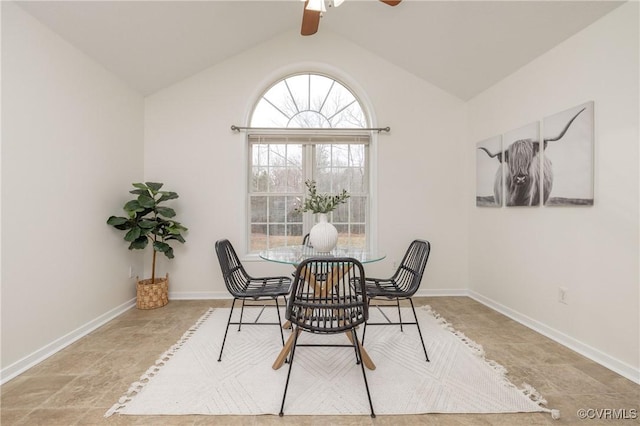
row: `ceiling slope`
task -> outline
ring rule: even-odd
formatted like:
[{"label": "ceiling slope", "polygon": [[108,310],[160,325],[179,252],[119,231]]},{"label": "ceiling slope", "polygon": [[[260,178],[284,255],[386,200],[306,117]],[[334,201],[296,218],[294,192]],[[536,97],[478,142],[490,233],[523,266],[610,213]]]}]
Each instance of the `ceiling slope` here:
[{"label": "ceiling slope", "polygon": [[[406,0],[394,8],[377,1],[346,0],[340,8],[329,8],[321,20],[320,31],[331,31],[464,100],[468,100],[592,23],[622,3],[615,1],[430,1]],[[279,34],[288,33],[298,38],[303,4],[297,0],[283,1],[236,1],[30,1],[16,2],[26,11],[144,95],[148,95],[214,65]]]}]

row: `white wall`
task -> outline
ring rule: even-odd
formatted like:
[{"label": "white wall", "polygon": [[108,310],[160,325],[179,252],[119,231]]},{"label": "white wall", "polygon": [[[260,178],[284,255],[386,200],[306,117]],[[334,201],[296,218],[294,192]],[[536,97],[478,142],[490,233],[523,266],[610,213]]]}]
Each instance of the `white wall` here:
[{"label": "white wall", "polygon": [[[252,105],[269,83],[296,71],[319,71],[333,74],[362,97],[374,116],[373,126],[391,126],[392,133],[380,135],[377,147],[378,239],[389,258],[366,268],[373,274],[387,275],[412,238],[428,238],[434,245],[422,290],[431,294],[464,292],[468,287],[476,297],[559,338],[624,373],[638,372],[638,254],[638,4],[627,4],[466,104],[326,30],[309,39],[284,34],[143,100],[108,73],[11,3],[2,4],[2,369],[10,375],[128,304],[134,296],[134,280],[128,278],[129,264],[142,270],[142,255],[127,252],[121,234],[105,225],[106,216],[119,213],[131,182],[144,179],[161,181],[181,195],[174,203],[180,220],[190,228],[185,245],[175,247],[175,260],[160,259],[159,273],[171,272],[171,297],[213,297],[226,295],[212,247],[217,238],[230,238],[241,251],[244,245],[246,145],[244,135],[230,132],[230,124],[245,125]],[[474,206],[474,143],[589,100],[596,101],[596,206],[587,208],[479,209]],[[251,261],[247,266],[255,273],[290,273],[289,267]],[[558,286],[569,288],[569,305],[556,303]],[[148,273],[150,253],[143,256]]]},{"label": "white wall", "polygon": [[[639,162],[638,101],[639,64],[638,2],[629,2],[475,98],[468,103],[468,169],[474,170],[475,158],[474,143],[591,100],[595,101],[595,203],[593,207],[510,208],[496,209],[475,207],[473,196],[466,201],[470,207],[469,264],[469,288],[481,299],[521,319],[603,363],[638,380],[640,338],[639,275]],[[568,288],[568,305],[557,302],[559,286]],[[470,173],[468,185],[474,186],[474,173]]]},{"label": "white wall", "polygon": [[14,4],[2,1],[2,306],[2,360],[3,380],[47,355],[111,314],[121,305],[129,303],[135,295],[134,281],[128,277],[129,264],[142,268],[141,258],[129,253],[121,235],[105,224],[108,215],[121,213],[131,183],[143,178],[143,99],[102,68],[40,24]]},{"label": "white wall", "polygon": [[[389,276],[393,259],[398,261],[413,238],[425,238],[433,242],[432,254],[423,285],[426,290],[448,292],[465,288],[467,275],[466,204],[464,174],[452,174],[450,165],[464,153],[464,103],[416,77],[327,31],[323,31],[312,38],[284,34],[147,98],[145,104],[145,179],[161,181],[181,195],[175,205],[180,219],[189,229],[186,244],[175,248],[175,260],[161,260],[160,273],[170,272],[172,297],[210,297],[227,295],[214,252],[214,241],[228,237],[241,253],[245,248],[246,150],[245,135],[231,132],[230,125],[246,125],[252,106],[267,87],[289,73],[300,71],[318,71],[330,73],[342,81],[374,108],[375,126],[391,126],[391,133],[378,136],[378,235],[380,247],[389,255],[385,261],[367,266],[370,272]],[[291,273],[291,267],[253,262],[246,266],[253,273]]]}]

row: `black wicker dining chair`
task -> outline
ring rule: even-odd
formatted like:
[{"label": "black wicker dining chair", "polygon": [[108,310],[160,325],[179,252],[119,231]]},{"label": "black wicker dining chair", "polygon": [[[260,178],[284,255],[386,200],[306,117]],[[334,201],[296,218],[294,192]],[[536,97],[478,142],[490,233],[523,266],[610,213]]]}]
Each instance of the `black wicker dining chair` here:
[{"label": "black wicker dining chair", "polygon": [[[294,339],[289,361],[289,366],[279,415],[283,416],[286,397],[297,347],[310,346],[351,347],[355,350],[356,363],[361,366],[365,387],[371,411],[371,418],[375,416],[366,376],[364,364],[361,360],[360,344],[355,329],[368,319],[368,306],[364,283],[364,269],[360,262],[352,258],[336,258],[318,257],[304,260],[297,267],[293,282],[291,295],[287,305],[286,318],[294,327]],[[301,331],[316,334],[333,334],[346,333],[351,343],[337,344],[299,343],[299,335]],[[318,276],[326,277],[326,280],[316,280]]]},{"label": "black wicker dining chair", "polygon": [[[429,257],[431,245],[428,241],[416,239],[409,246],[398,268],[390,278],[366,278],[366,292],[369,299],[370,307],[375,307],[379,309],[386,306],[397,306],[399,322],[392,322],[385,314],[386,322],[366,322],[363,331],[362,342],[364,342],[367,326],[386,325],[400,325],[401,333],[404,325],[416,325],[426,359],[429,363],[429,359],[414,307],[412,297],[420,287],[424,272]],[[407,322],[402,320],[400,305],[400,300],[409,300],[412,309],[415,322]],[[394,301],[393,305],[377,302],[381,301]],[[371,304],[373,300],[375,304]]]},{"label": "black wicker dining chair", "polygon": [[[284,347],[284,338],[278,298],[283,296],[285,307],[287,301],[286,297],[289,293],[291,288],[291,278],[286,276],[258,277],[252,277],[245,270],[229,240],[225,239],[216,242],[215,247],[225,284],[229,292],[233,296],[233,300],[218,360],[220,362],[230,324],[237,325],[240,332],[242,325],[277,325],[280,331],[282,343]],[[252,303],[267,300],[274,300],[279,322],[257,322],[266,306],[264,303],[260,304]],[[254,322],[242,322],[245,306],[257,306],[262,306],[262,309]],[[239,322],[231,321],[236,300],[242,300]]]}]

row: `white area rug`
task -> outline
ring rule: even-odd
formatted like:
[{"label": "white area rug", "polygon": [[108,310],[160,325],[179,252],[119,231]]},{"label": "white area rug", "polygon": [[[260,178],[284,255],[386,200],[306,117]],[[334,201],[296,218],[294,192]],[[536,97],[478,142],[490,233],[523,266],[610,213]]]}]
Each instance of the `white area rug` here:
[{"label": "white area rug", "polygon": [[[231,325],[221,362],[217,361],[229,309],[210,309],[178,342],[159,358],[104,416],[110,416],[115,413],[133,415],[241,415],[278,414],[289,364],[273,371],[272,365],[282,347],[277,326],[243,326],[241,333]],[[366,372],[376,414],[552,412],[554,418],[560,414],[543,407],[546,402],[529,386],[519,389],[505,378],[505,368],[485,359],[481,347],[454,330],[445,320],[426,307],[416,310],[431,363],[426,363],[415,325],[407,325],[401,333],[398,326],[372,326],[367,329],[365,347],[377,368]],[[360,367],[356,363],[353,348],[297,347],[284,413],[292,415],[369,415],[369,408]],[[345,335],[321,336],[301,333],[299,343],[313,341],[343,343],[348,342]],[[267,308],[261,317],[262,321],[272,320],[276,317],[274,308]],[[376,309],[371,309],[370,320],[377,322],[383,319]],[[257,308],[245,309],[245,321],[256,315]],[[403,319],[413,318],[409,308],[403,308]],[[386,309],[385,313],[393,319],[394,309]],[[285,329],[285,339],[292,333]]]}]

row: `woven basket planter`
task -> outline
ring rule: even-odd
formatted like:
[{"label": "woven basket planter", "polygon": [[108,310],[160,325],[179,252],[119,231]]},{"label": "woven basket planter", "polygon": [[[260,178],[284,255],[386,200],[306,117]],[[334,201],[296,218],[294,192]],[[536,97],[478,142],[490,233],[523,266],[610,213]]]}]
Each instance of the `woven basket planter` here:
[{"label": "woven basket planter", "polygon": [[154,283],[151,279],[139,280],[137,283],[137,298],[136,305],[138,309],[153,309],[165,306],[168,302],[168,273],[165,278],[156,278]]}]

